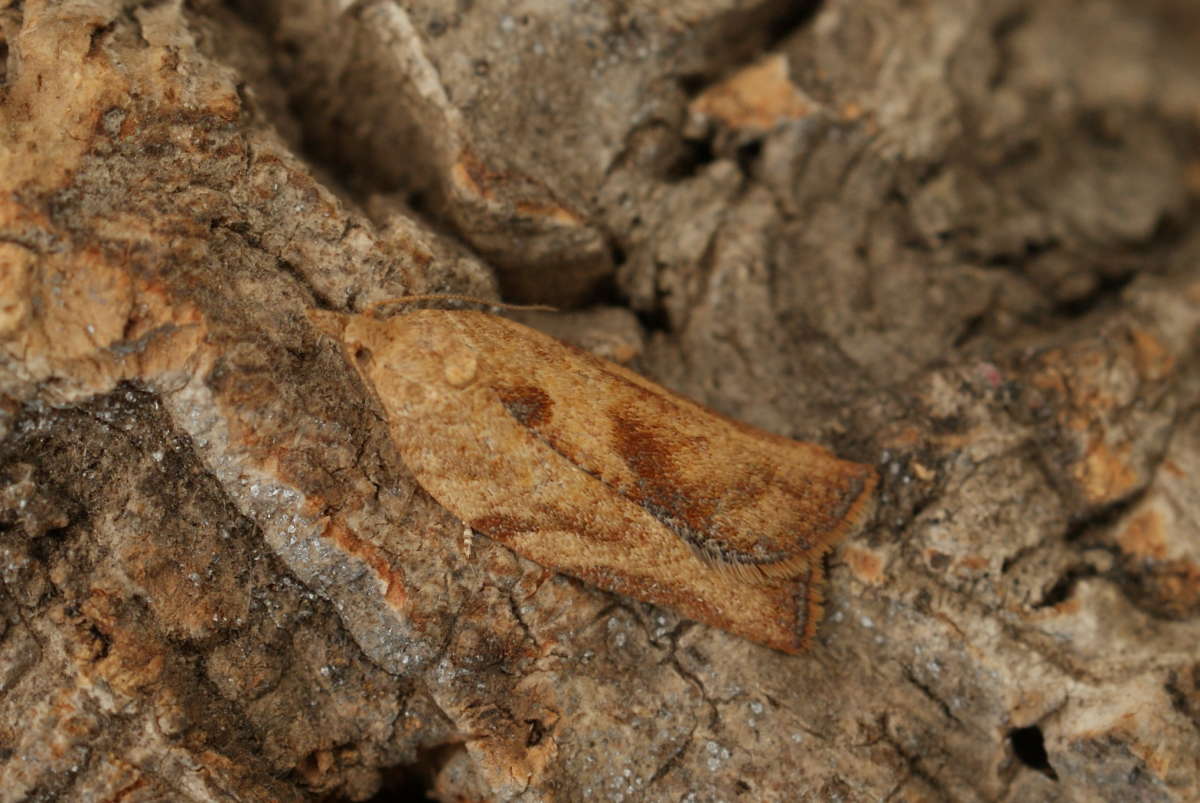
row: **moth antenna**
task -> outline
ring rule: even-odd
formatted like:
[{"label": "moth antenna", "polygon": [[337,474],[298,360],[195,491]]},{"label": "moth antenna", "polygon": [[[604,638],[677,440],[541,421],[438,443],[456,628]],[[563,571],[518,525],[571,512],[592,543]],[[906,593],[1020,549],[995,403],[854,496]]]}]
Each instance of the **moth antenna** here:
[{"label": "moth antenna", "polygon": [[522,305],[484,299],[458,294],[435,294],[422,294],[394,297],[375,302],[363,310],[363,314],[374,315],[379,308],[386,305],[448,300],[481,305],[491,308],[505,309],[521,311],[557,311],[557,308],[545,305]]}]

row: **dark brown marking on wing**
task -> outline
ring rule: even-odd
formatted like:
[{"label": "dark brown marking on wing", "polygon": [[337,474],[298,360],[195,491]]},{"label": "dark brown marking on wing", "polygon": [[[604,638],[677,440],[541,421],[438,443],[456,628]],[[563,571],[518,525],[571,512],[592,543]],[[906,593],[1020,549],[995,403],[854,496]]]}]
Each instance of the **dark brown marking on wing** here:
[{"label": "dark brown marking on wing", "polygon": [[[543,505],[535,505],[523,516],[500,513],[483,515],[466,522],[470,528],[501,543],[510,543],[516,538],[525,534],[551,532],[567,532],[585,534],[596,540],[602,540],[602,531],[580,516],[573,515],[570,511]],[[637,532],[627,532],[619,535],[614,534],[613,538],[635,539]]]},{"label": "dark brown marking on wing", "polygon": [[726,544],[729,540],[715,520],[722,504],[734,500],[743,505],[752,504],[767,485],[767,481],[747,482],[739,486],[705,484],[679,470],[678,461],[709,446],[703,441],[672,439],[661,430],[648,425],[638,416],[614,408],[610,413],[615,448],[637,480],[633,487],[616,489],[689,544],[702,557],[710,561],[733,565],[759,566],[784,561],[795,557],[791,552],[760,550],[753,554],[729,548]]},{"label": "dark brown marking on wing", "polygon": [[515,535],[525,532],[537,531],[541,527],[541,523],[536,521],[531,517],[519,517],[502,514],[491,514],[470,520],[467,524],[473,530],[502,543],[510,539]]},{"label": "dark brown marking on wing", "polygon": [[543,390],[533,385],[496,386],[495,391],[506,411],[521,425],[535,431],[549,423],[555,401]]},{"label": "dark brown marking on wing", "polygon": [[614,449],[636,479],[634,486],[623,490],[628,498],[652,514],[656,519],[677,531],[704,531],[714,513],[714,500],[690,489],[677,464],[677,458],[697,445],[675,442],[660,430],[648,425],[638,416],[617,408],[609,412]]}]

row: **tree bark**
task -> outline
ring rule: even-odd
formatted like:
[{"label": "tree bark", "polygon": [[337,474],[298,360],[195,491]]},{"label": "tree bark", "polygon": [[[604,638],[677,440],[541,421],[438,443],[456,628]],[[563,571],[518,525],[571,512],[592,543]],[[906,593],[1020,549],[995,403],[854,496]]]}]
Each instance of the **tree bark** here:
[{"label": "tree bark", "polygon": [[[525,4],[431,2],[27,0],[0,4],[0,504],[0,799],[362,800],[413,789],[437,800],[1196,800],[1200,794],[1200,141],[1200,11],[1193,2],[744,2]],[[355,312],[390,297],[444,292],[563,308],[522,318],[744,422],[877,466],[881,479],[873,521],[829,557],[826,617],[809,652],[792,657],[549,571],[468,530],[412,481],[375,396],[307,311]]]}]

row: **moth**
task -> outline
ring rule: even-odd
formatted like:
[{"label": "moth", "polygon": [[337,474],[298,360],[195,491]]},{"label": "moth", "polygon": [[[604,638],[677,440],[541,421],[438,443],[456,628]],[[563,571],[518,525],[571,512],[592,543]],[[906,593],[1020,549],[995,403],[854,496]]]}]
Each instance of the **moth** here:
[{"label": "moth", "polygon": [[820,445],[790,440],[747,426],[679,396],[629,370],[505,318],[476,311],[424,309],[387,318],[312,312],[320,328],[340,339],[347,357],[382,404],[395,445],[418,484],[466,525],[535,562],[600,588],[673,609],[686,617],[788,653],[801,652],[812,638],[821,614],[824,556],[836,542],[863,525],[878,477],[871,466],[839,459]]}]

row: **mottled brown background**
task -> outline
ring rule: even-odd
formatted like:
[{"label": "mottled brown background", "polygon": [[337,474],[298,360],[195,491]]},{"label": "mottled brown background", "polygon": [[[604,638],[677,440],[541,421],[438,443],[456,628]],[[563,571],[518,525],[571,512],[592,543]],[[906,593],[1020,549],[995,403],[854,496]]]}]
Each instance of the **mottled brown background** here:
[{"label": "mottled brown background", "polygon": [[[436,800],[1189,801],[1200,795],[1200,10],[1192,0],[825,2],[526,2],[0,0],[0,800],[383,800],[426,791]],[[832,556],[829,613],[811,653],[793,658],[553,574],[469,532],[410,482],[370,395],[304,310],[354,310],[388,296],[431,291],[554,303],[566,311],[537,323],[746,422],[877,465],[884,480],[874,522]]]}]

